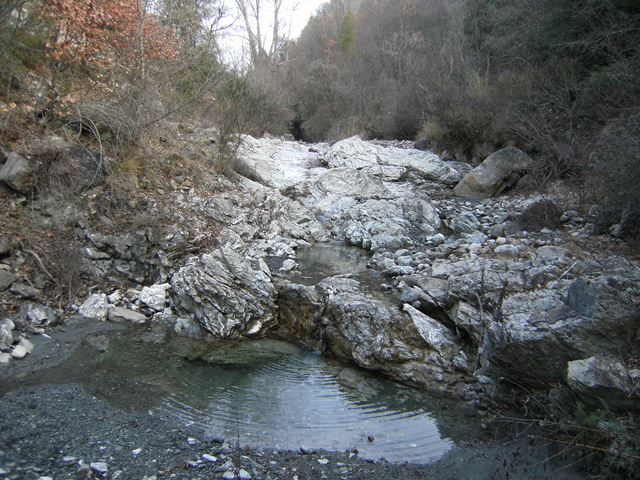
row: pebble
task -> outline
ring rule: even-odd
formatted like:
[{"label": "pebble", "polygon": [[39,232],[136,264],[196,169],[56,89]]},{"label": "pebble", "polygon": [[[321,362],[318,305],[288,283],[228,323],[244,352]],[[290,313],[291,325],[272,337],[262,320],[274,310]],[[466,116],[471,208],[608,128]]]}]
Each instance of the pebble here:
[{"label": "pebble", "polygon": [[246,470],[242,469],[240,469],[238,475],[240,480],[251,480],[252,478],[252,476]]},{"label": "pebble", "polygon": [[517,258],[519,254],[518,249],[515,245],[498,245],[495,250],[496,255],[503,256],[501,257]]},{"label": "pebble", "polygon": [[209,462],[213,463],[217,462],[217,457],[207,454],[203,454],[202,457],[204,460]]},{"label": "pebble", "polygon": [[11,353],[11,357],[18,359],[23,359],[28,353],[27,349],[22,345],[16,345],[13,349]]},{"label": "pebble", "polygon": [[325,458],[321,458],[316,461],[321,465],[327,465],[329,462],[329,460]]},{"label": "pebble", "polygon": [[5,353],[0,353],[0,365],[4,365],[10,363],[12,356],[11,358],[11,354]]},{"label": "pebble", "polygon": [[431,237],[431,242],[435,245],[440,245],[444,243],[446,239],[446,238],[443,234],[439,233]]},{"label": "pebble", "polygon": [[105,462],[91,462],[90,465],[91,470],[98,474],[99,475],[103,476],[104,475],[108,472],[108,464]]},{"label": "pebble", "polygon": [[29,354],[33,352],[34,348],[34,346],[32,342],[25,338],[22,338],[19,343],[19,345],[23,346],[27,352]]},{"label": "pebble", "polygon": [[77,457],[71,456],[64,456],[62,459],[63,463],[68,464],[73,464],[77,462]]},{"label": "pebble", "polygon": [[198,442],[198,440],[194,438],[190,437],[187,440],[187,444],[191,446],[196,445]]},{"label": "pebble", "polygon": [[137,448],[132,451],[132,453],[134,456],[138,456],[142,451],[142,448]]},{"label": "pebble", "polygon": [[223,480],[233,480],[235,477],[234,472],[230,470],[229,470],[225,472],[222,477]]}]

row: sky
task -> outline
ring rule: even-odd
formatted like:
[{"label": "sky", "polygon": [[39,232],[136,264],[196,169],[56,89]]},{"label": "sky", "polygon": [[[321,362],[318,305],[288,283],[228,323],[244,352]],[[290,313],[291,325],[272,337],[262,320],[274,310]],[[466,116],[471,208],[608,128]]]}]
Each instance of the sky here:
[{"label": "sky", "polygon": [[[323,3],[327,3],[330,0],[285,0],[282,9],[283,14],[282,16],[287,25],[282,29],[282,33],[288,33],[291,39],[297,38],[310,18]],[[244,23],[240,18],[234,27],[225,33],[224,37],[220,43],[224,52],[223,56],[230,64],[241,64],[245,62],[242,59],[247,50],[244,29]],[[263,13],[263,22],[261,22],[261,28],[263,32],[271,32],[271,15],[267,9]],[[226,6],[233,11],[236,9],[234,0],[225,0]],[[264,8],[271,2],[262,0]]]}]

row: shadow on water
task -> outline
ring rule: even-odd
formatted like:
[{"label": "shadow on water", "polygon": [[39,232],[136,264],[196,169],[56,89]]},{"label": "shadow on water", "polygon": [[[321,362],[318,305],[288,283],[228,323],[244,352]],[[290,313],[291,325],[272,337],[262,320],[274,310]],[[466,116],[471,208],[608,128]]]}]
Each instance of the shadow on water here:
[{"label": "shadow on water", "polygon": [[60,365],[34,374],[27,383],[78,383],[94,395],[120,408],[142,410],[155,409],[170,415],[178,422],[198,426],[209,439],[224,438],[254,447],[297,450],[302,447],[313,449],[342,450],[357,448],[361,457],[373,459],[385,458],[393,462],[430,463],[454,447],[456,442],[470,439],[476,431],[474,413],[455,402],[432,398],[423,393],[354,367],[327,359],[284,342],[268,340],[203,344],[150,331],[141,336],[139,330],[97,334],[87,337],[70,357]]}]

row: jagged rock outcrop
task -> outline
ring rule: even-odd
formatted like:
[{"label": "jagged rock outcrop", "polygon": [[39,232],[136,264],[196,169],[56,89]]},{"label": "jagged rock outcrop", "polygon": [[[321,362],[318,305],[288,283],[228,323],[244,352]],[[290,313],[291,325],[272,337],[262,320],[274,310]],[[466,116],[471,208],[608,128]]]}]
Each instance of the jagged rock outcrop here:
[{"label": "jagged rock outcrop", "polygon": [[318,165],[318,159],[317,146],[314,153],[307,146],[297,142],[287,141],[271,138],[264,138],[258,139],[248,136],[243,136],[242,142],[238,150],[237,155],[235,170],[246,177],[271,188],[281,188],[297,184],[307,175],[310,168]]},{"label": "jagged rock outcrop", "polygon": [[[636,284],[639,272],[633,268],[615,267],[615,263],[594,265],[591,260],[576,261],[574,267],[584,274],[572,280],[563,277],[563,273],[573,259],[567,249],[544,246],[529,258],[493,259],[469,259],[456,262],[435,261],[429,273],[414,280],[415,286],[426,295],[425,309],[445,308],[458,329],[466,333],[480,349],[484,367],[498,375],[512,375],[527,383],[540,385],[561,380],[566,362],[592,355],[613,355],[625,344],[631,348],[635,333],[640,325],[639,289]],[[607,274],[600,273],[600,269],[608,270]]]},{"label": "jagged rock outcrop", "polygon": [[370,142],[366,142],[356,136],[336,143],[329,148],[322,158],[331,169],[346,168],[352,170],[361,170],[365,173],[390,181],[398,181],[410,171],[421,177],[453,186],[461,179],[459,173],[436,155],[432,153],[418,150],[393,147],[381,147]]},{"label": "jagged rock outcrop", "polygon": [[454,333],[437,321],[405,303],[402,308],[373,298],[363,293],[356,278],[332,277],[322,281],[314,287],[289,284],[280,287],[279,296],[281,308],[279,334],[301,336],[304,341],[314,340],[313,345],[336,357],[353,361],[362,367],[383,372],[398,380],[417,385],[436,393],[446,393],[450,395],[472,396],[471,388],[462,381],[470,372],[467,354]]},{"label": "jagged rock outcrop", "polygon": [[263,335],[276,320],[275,287],[267,274],[259,269],[255,269],[243,256],[227,246],[222,246],[212,252],[190,260],[172,278],[173,300],[179,311],[187,316],[192,316],[206,332],[217,338],[227,338],[248,335]]}]

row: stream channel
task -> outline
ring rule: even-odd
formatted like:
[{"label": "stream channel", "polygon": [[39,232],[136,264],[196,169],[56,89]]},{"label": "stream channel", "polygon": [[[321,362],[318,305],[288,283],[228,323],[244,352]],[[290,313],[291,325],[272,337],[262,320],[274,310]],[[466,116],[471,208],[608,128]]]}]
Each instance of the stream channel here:
[{"label": "stream channel", "polygon": [[[231,446],[244,445],[254,448],[349,450],[356,449],[361,458],[422,464],[431,463],[477,434],[479,421],[475,411],[455,401],[435,398],[419,390],[404,386],[378,375],[281,341],[269,339],[226,342],[199,342],[169,335],[164,330],[153,328],[143,330],[132,328],[96,333],[86,336],[69,358],[56,367],[42,371],[31,383],[78,383],[94,395],[120,408],[151,411],[155,409],[167,413],[179,423],[199,427],[207,439],[225,439]],[[298,256],[299,270],[288,274],[291,281],[312,284],[328,276],[344,273],[362,273],[366,289],[379,287],[381,279],[365,269],[369,256],[362,250],[334,243],[314,246]]]}]

